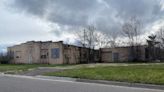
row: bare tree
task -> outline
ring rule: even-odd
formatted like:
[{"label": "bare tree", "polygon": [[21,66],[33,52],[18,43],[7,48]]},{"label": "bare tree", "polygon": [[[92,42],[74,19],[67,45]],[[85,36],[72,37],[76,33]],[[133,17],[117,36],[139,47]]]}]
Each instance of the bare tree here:
[{"label": "bare tree", "polygon": [[125,37],[128,37],[128,43],[130,46],[134,46],[142,44],[141,43],[141,42],[139,38],[140,38],[141,30],[141,21],[135,17],[132,17],[129,21],[123,24],[122,30],[125,35]]},{"label": "bare tree", "polygon": [[117,40],[118,36],[118,32],[114,31],[110,32],[108,35],[108,39],[109,45],[107,46],[110,46],[112,48],[118,47],[118,43]]},{"label": "bare tree", "polygon": [[109,45],[110,41],[110,40],[107,35],[101,32],[97,31],[95,27],[93,26],[88,26],[88,27],[81,31],[76,33],[75,36],[76,36],[78,40],[81,45],[81,46],[91,48],[91,49],[100,48],[107,47]]},{"label": "bare tree", "polygon": [[163,50],[164,48],[164,26],[162,27],[161,27],[157,33],[156,33],[158,41],[160,42],[160,46]]},{"label": "bare tree", "polygon": [[77,42],[76,44],[77,44],[83,47],[86,47],[86,29],[85,29],[81,31],[76,32],[78,31],[75,32],[75,34],[76,38],[75,38]]},{"label": "bare tree", "polygon": [[157,36],[152,34],[153,35],[148,36],[149,39],[147,39],[148,47],[149,60],[152,60],[159,59],[159,51],[158,53],[156,52],[161,50],[158,50],[158,46],[157,46],[160,42],[157,41]]},{"label": "bare tree", "polygon": [[108,35],[105,34],[101,32],[96,32],[95,36],[96,34],[95,42],[96,40],[95,44],[96,46],[94,47],[99,48],[109,47],[110,45],[110,40],[108,36]]},{"label": "bare tree", "polygon": [[130,45],[131,58],[129,58],[133,61],[134,60],[139,60],[140,58],[140,54],[141,50],[140,52],[141,38],[140,40],[141,36],[140,38],[141,30],[141,21],[135,17],[131,17],[129,21],[124,23],[122,27],[122,30],[124,34],[126,40],[127,37],[127,43],[129,47]]},{"label": "bare tree", "polygon": [[[96,37],[95,32],[95,28],[93,26],[89,26],[88,28],[81,31],[77,33],[76,32],[76,36],[78,40],[82,47],[88,48],[87,52],[86,50],[84,50],[82,51],[84,55],[85,54],[86,54],[87,62],[87,63],[92,62],[93,62],[92,55],[93,57],[93,50],[95,47],[96,38],[95,40]],[[85,51],[85,53],[83,52]]]},{"label": "bare tree", "polygon": [[101,48],[107,46],[108,44],[109,43],[106,35],[98,31],[95,30],[97,29],[93,26],[88,26],[88,27],[81,31],[76,33],[77,34],[75,34],[78,40],[82,47],[85,47],[89,49],[88,51],[89,55],[88,59],[88,63],[90,62],[94,62],[93,57],[95,56],[94,53],[94,49],[97,48]]},{"label": "bare tree", "polygon": [[[164,60],[164,26],[163,26],[161,27],[160,27],[159,31],[156,33],[157,37],[157,41],[159,42],[158,47],[160,49],[159,52],[160,56],[159,54],[160,60]],[[158,59],[159,59],[159,58],[158,57]]]},{"label": "bare tree", "polygon": [[78,41],[79,42],[81,46],[90,48],[94,48],[96,40],[95,37],[96,39],[95,35],[96,37],[95,32],[95,28],[91,26],[88,27],[88,28],[81,31],[76,32],[75,36],[77,37]]}]

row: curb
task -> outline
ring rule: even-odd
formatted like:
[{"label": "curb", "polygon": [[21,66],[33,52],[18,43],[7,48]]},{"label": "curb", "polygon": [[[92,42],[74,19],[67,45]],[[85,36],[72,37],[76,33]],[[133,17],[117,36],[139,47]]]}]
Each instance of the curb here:
[{"label": "curb", "polygon": [[76,78],[64,77],[50,76],[44,76],[40,75],[42,76],[35,76],[41,78],[45,78],[59,80],[64,80],[77,82],[92,83],[100,84],[109,85],[122,86],[127,87],[131,87],[142,88],[153,89],[164,90],[164,85],[159,85],[149,84],[135,83],[122,82],[114,81],[99,80],[84,79]]},{"label": "curb", "polygon": [[123,82],[113,81],[99,80],[84,79],[76,78],[64,77],[50,76],[45,76],[39,75],[41,76],[35,76],[41,78],[45,78],[59,80],[64,80],[77,82],[92,83],[100,84],[109,85],[122,86],[129,87],[144,88],[151,89],[155,89],[164,90],[164,85],[159,85],[149,84],[135,83]]},{"label": "curb", "polygon": [[83,79],[76,79],[77,82],[82,82],[91,83],[95,83],[109,85],[123,86],[130,87],[144,88],[153,89],[157,89],[164,90],[164,85],[157,85],[149,84],[135,83],[122,82],[112,81],[99,80],[95,80]]}]

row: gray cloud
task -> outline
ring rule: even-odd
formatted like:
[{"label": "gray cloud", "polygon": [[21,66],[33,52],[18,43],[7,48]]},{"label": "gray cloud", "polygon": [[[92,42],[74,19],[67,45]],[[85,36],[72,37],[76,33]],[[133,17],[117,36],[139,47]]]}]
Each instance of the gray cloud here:
[{"label": "gray cloud", "polygon": [[40,17],[44,17],[48,20],[52,22],[54,22],[65,25],[82,25],[87,24],[87,21],[89,16],[88,12],[91,10],[88,10],[94,8],[95,2],[95,0],[15,0],[15,6],[20,10],[25,11],[29,13]]},{"label": "gray cloud", "polygon": [[160,0],[128,0],[124,1],[120,0],[106,0],[106,1],[117,13],[117,17],[119,17],[124,20],[125,20],[132,16],[137,16],[142,19],[145,21],[143,22],[152,22],[162,17],[164,13],[163,9],[162,11],[161,9],[162,5],[161,6]]},{"label": "gray cloud", "polygon": [[160,2],[160,0],[14,0],[14,6],[21,11],[37,16],[41,18],[43,18],[53,23],[59,24],[60,26],[64,25],[72,27],[77,26],[83,27],[84,26],[92,24],[96,26],[97,29],[104,32],[121,30],[121,26],[123,22],[128,20],[130,16],[136,16],[142,19],[144,26],[147,26],[163,18],[164,12],[161,8],[162,8],[162,6]]}]

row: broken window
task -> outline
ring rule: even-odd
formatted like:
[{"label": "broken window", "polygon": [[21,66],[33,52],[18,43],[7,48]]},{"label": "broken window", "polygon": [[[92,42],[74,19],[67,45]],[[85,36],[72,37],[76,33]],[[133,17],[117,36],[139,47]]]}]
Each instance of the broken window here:
[{"label": "broken window", "polygon": [[48,49],[41,49],[41,54],[40,58],[43,59],[47,59],[48,57]]}]

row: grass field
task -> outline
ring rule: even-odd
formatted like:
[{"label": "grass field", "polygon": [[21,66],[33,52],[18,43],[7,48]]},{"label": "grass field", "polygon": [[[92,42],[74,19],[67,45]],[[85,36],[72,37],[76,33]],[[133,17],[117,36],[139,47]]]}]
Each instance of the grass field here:
[{"label": "grass field", "polygon": [[141,65],[117,66],[104,66],[90,67],[92,68],[85,67],[73,69],[71,69],[59,72],[54,72],[45,74],[45,75],[52,76],[72,77],[75,78],[89,79],[100,80],[108,80],[113,81],[130,82],[141,83],[156,84],[160,84],[164,85],[164,64],[159,65],[150,64],[152,65]]}]

